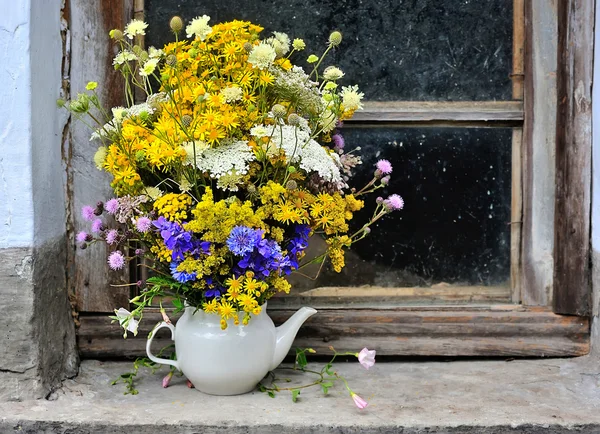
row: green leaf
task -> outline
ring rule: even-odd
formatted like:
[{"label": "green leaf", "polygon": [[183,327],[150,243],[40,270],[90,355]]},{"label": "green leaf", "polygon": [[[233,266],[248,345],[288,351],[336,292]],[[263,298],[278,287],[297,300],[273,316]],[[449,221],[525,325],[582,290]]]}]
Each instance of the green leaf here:
[{"label": "green leaf", "polygon": [[267,391],[264,385],[263,385],[259,383],[258,387],[260,392],[265,392]]},{"label": "green leaf", "polygon": [[297,402],[298,396],[299,396],[301,392],[300,389],[293,389],[292,391],[291,389],[292,396],[292,400],[294,403]]},{"label": "green leaf", "polygon": [[308,362],[305,353],[305,351],[300,349],[296,349],[296,364],[299,368],[303,370],[306,366]]},{"label": "green leaf", "polygon": [[332,368],[332,364],[330,363],[328,363],[325,368],[325,372],[329,375],[334,375],[334,372],[330,369]]},{"label": "green leaf", "polygon": [[329,388],[333,386],[333,383],[331,382],[323,382],[325,383],[321,383],[322,390],[324,394],[328,394],[328,392]]},{"label": "green leaf", "polygon": [[269,390],[270,391],[267,391],[269,397],[274,398],[275,398],[275,393],[273,391]]},{"label": "green leaf", "polygon": [[183,310],[183,302],[179,299],[174,298],[172,301],[172,303],[175,307],[176,308],[176,312]]}]

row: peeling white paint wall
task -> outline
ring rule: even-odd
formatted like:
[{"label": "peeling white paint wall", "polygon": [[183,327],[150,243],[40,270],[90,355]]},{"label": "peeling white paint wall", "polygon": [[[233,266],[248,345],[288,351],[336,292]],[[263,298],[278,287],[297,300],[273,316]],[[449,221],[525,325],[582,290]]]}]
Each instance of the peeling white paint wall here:
[{"label": "peeling white paint wall", "polygon": [[30,0],[0,0],[0,75],[0,248],[32,246],[34,233],[33,200],[31,177],[32,169],[31,83],[30,42]]},{"label": "peeling white paint wall", "polygon": [[592,284],[593,288],[592,307],[592,342],[591,340],[592,351],[595,355],[600,356],[600,323],[599,319],[600,299],[600,7],[598,4],[596,8],[595,27],[594,60],[592,87],[592,192],[591,217],[591,240],[592,262]]},{"label": "peeling white paint wall", "polygon": [[0,90],[0,248],[39,246],[65,233],[65,195],[61,153],[62,131],[67,119],[67,111],[58,111],[55,102],[60,95],[62,79],[62,43],[60,31],[61,19],[61,0],[0,0]]}]

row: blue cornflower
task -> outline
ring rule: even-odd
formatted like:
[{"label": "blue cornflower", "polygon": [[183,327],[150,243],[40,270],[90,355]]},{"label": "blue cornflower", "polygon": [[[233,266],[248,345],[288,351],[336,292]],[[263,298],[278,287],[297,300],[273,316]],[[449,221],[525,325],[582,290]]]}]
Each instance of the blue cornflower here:
[{"label": "blue cornflower", "polygon": [[176,262],[171,262],[170,267],[171,274],[175,280],[181,283],[185,283],[196,279],[196,274],[195,272],[189,273],[177,270],[177,266],[180,264]]},{"label": "blue cornflower", "polygon": [[257,230],[244,226],[236,226],[231,231],[226,243],[230,251],[237,256],[242,256],[253,251],[255,247],[260,241],[262,238],[263,230]]}]

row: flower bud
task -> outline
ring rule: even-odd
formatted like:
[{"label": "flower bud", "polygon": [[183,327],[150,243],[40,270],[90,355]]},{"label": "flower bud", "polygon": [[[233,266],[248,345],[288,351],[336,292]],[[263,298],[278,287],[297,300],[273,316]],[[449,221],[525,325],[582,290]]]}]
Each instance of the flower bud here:
[{"label": "flower bud", "polygon": [[175,55],[171,54],[166,57],[166,62],[168,66],[174,67],[177,63],[177,58]]},{"label": "flower bud", "polygon": [[364,233],[366,234],[370,234],[371,232],[371,231],[370,227],[365,227],[364,229]]},{"label": "flower bud", "polygon": [[342,36],[341,32],[337,31],[335,31],[331,33],[329,37],[329,43],[333,46],[339,46],[342,40]]},{"label": "flower bud", "polygon": [[144,254],[146,250],[139,248],[135,250],[135,254],[136,256],[140,256]]},{"label": "flower bud", "polygon": [[122,41],[124,36],[122,31],[118,29],[114,29],[109,32],[109,36],[116,41]]},{"label": "flower bud", "polygon": [[272,112],[275,117],[278,118],[282,118],[287,114],[287,110],[283,105],[279,104],[275,104],[272,108]]},{"label": "flower bud", "polygon": [[133,53],[137,56],[139,57],[142,54],[143,50],[139,45],[134,45],[132,49]]},{"label": "flower bud", "polygon": [[173,32],[177,34],[178,33],[182,30],[183,26],[183,20],[178,16],[173,16],[169,22],[169,26]]},{"label": "flower bud", "polygon": [[81,243],[79,246],[79,247],[81,250],[85,250],[87,247],[87,243]]},{"label": "flower bud", "polygon": [[381,179],[381,183],[384,185],[388,185],[390,181],[390,176],[388,175],[386,176],[385,176]]},{"label": "flower bud", "polygon": [[250,53],[253,49],[253,44],[250,43],[250,42],[246,42],[243,44],[243,48],[246,52]]},{"label": "flower bud", "polygon": [[183,115],[181,118],[181,122],[186,128],[190,126],[192,121],[192,117],[189,115]]},{"label": "flower bud", "polygon": [[307,62],[309,63],[313,63],[317,62],[319,58],[316,55],[312,54],[307,58]]},{"label": "flower bud", "polygon": [[95,208],[94,213],[97,217],[98,216],[102,214],[104,210],[104,205],[102,201],[98,201]]},{"label": "flower bud", "polygon": [[379,205],[383,203],[384,199],[381,197],[377,197],[376,199],[376,203]]},{"label": "flower bud", "polygon": [[93,236],[92,235],[88,233],[87,235],[86,233],[85,241],[87,242],[91,242],[93,240]]},{"label": "flower bud", "polygon": [[295,113],[291,113],[288,117],[288,124],[294,126],[299,126],[301,122],[301,120],[300,116]]},{"label": "flower bud", "polygon": [[248,185],[247,190],[251,194],[256,192],[256,188],[253,184],[249,184],[251,185]]},{"label": "flower bud", "polygon": [[297,182],[293,180],[289,180],[286,184],[286,189],[289,190],[293,190],[297,189]]}]

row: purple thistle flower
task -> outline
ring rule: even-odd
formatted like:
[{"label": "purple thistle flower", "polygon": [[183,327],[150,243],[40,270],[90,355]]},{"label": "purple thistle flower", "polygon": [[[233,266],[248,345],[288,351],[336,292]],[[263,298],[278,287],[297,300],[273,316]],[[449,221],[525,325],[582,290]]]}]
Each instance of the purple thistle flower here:
[{"label": "purple thistle flower", "polygon": [[119,207],[119,202],[117,199],[113,198],[108,201],[104,204],[104,209],[110,214],[114,214],[118,211]]},{"label": "purple thistle flower", "polygon": [[93,207],[87,205],[82,207],[81,213],[82,217],[86,220],[91,221],[95,218],[94,210],[95,211]]},{"label": "purple thistle flower", "polygon": [[109,267],[113,270],[118,270],[122,269],[125,263],[125,258],[123,254],[119,251],[114,251],[109,255],[108,260]]},{"label": "purple thistle flower", "polygon": [[95,219],[92,224],[91,227],[91,231],[95,233],[98,233],[102,231],[103,229],[103,223],[101,219]]},{"label": "purple thistle flower", "polygon": [[82,231],[78,233],[76,237],[77,242],[82,243],[86,241],[87,241],[88,234],[84,231]]},{"label": "purple thistle flower", "polygon": [[339,150],[340,150],[344,149],[345,143],[343,136],[340,134],[336,134],[331,137],[334,144],[334,149]]},{"label": "purple thistle flower", "polygon": [[383,174],[386,175],[392,173],[392,166],[390,162],[388,160],[382,159],[383,160],[379,160],[376,164],[377,169]]},{"label": "purple thistle flower", "polygon": [[404,201],[401,196],[400,196],[396,194],[393,194],[383,201],[385,207],[386,206],[390,211],[399,210],[403,209],[404,205]]},{"label": "purple thistle flower", "polygon": [[116,229],[112,229],[108,231],[107,230],[105,238],[107,243],[110,244],[112,244],[116,242],[118,237],[118,232]]},{"label": "purple thistle flower", "polygon": [[147,217],[141,217],[137,219],[136,223],[136,227],[138,231],[144,233],[151,229],[152,224],[152,220]]}]

